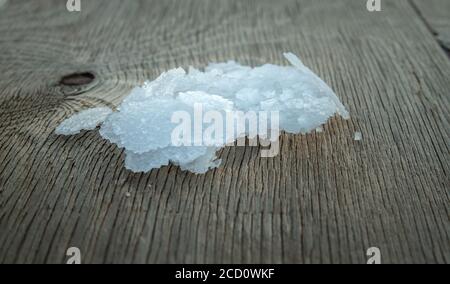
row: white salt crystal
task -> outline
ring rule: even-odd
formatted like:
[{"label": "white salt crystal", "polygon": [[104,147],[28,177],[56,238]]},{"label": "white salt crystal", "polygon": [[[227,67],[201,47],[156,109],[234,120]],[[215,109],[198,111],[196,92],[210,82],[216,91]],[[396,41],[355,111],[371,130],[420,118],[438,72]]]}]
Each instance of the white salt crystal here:
[{"label": "white salt crystal", "polygon": [[360,132],[355,132],[354,135],[354,140],[357,141],[361,141],[362,139],[362,133]]},{"label": "white salt crystal", "polygon": [[[65,135],[77,133],[82,129],[94,129],[98,124],[103,122],[100,131],[101,136],[125,149],[125,166],[135,172],[145,172],[173,163],[182,169],[197,173],[203,173],[220,165],[215,153],[229,141],[217,135],[209,139],[203,139],[203,144],[194,146],[174,145],[172,136],[177,126],[172,120],[175,112],[183,111],[195,119],[195,106],[201,103],[202,113],[213,111],[223,114],[233,111],[279,111],[280,129],[290,133],[307,133],[316,129],[320,132],[320,126],[336,113],[346,119],[350,116],[333,91],[316,75],[310,70],[292,53],[283,54],[293,66],[280,66],[269,64],[253,68],[241,65],[233,61],[208,65],[203,72],[190,66],[187,73],[183,68],[172,69],[160,75],[156,80],[147,82],[141,87],[136,87],[123,101],[116,112],[96,109],[80,113],[62,123],[57,129],[56,133]],[[258,133],[251,133],[246,130],[237,134],[253,137]],[[197,142],[196,137],[191,137],[189,142]],[[260,136],[266,136],[260,128]]]},{"label": "white salt crystal", "polygon": [[77,134],[81,132],[81,130],[92,130],[105,121],[108,116],[112,113],[112,109],[105,107],[99,107],[82,111],[65,120],[56,128],[55,133],[59,135],[72,135]]}]

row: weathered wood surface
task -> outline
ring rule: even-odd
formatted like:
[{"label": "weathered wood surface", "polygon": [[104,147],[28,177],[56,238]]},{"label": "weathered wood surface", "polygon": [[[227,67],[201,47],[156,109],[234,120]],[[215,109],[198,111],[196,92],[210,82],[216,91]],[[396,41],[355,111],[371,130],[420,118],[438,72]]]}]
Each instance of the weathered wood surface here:
[{"label": "weathered wood surface", "polygon": [[432,32],[437,38],[441,45],[450,53],[450,1],[446,0],[429,0],[425,1],[421,0],[411,0],[413,5],[419,14],[423,19],[426,23],[429,28]]},{"label": "weathered wood surface", "polygon": [[[0,263],[64,263],[67,247],[80,247],[83,263],[366,263],[366,248],[378,246],[384,263],[450,263],[449,117],[450,62],[408,0],[383,0],[383,12],[368,13],[365,1],[118,1],[82,1],[82,13],[66,12],[65,1],[50,1],[7,1],[0,11]],[[73,113],[93,106],[116,105],[133,86],[176,66],[203,66],[208,62],[232,59],[254,65],[269,62],[283,64],[282,51],[292,51],[334,88],[352,115],[351,120],[331,119],[322,133],[303,135],[283,135],[280,155],[272,159],[259,158],[259,148],[249,147],[227,148],[220,154],[225,163],[218,169],[197,177],[171,166],[145,174],[133,174],[123,169],[123,152],[103,140],[94,131],[67,138],[53,135],[54,128]],[[59,85],[62,76],[87,70],[96,74],[94,82],[82,88]],[[363,132],[363,142],[352,141],[355,130]]]}]

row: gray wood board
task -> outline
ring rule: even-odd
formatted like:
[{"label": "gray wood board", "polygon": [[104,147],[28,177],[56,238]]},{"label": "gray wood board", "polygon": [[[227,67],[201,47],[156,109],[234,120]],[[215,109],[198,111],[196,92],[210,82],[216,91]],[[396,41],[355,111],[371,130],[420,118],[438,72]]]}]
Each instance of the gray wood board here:
[{"label": "gray wood board", "polygon": [[[82,12],[68,13],[64,1],[8,1],[0,11],[0,263],[64,263],[68,247],[80,247],[84,263],[366,263],[366,249],[373,246],[380,247],[383,263],[450,263],[449,180],[449,116],[450,62],[410,3],[405,0],[383,0],[383,12],[368,13],[365,1],[192,1],[82,1]],[[201,67],[210,62],[232,60],[256,66],[264,63],[287,64],[282,55],[286,50],[295,53],[334,89],[351,114],[350,121],[335,117],[324,126],[324,132],[305,135],[281,135],[281,154],[271,159],[259,157],[259,147],[229,147],[220,152],[223,166],[204,175],[194,175],[170,166],[144,174],[134,174],[124,169],[124,152],[105,141],[94,130],[65,138],[54,134],[55,127],[64,119],[81,110],[96,106],[116,106],[133,87],[171,68],[190,65]],[[93,83],[81,87],[60,85],[60,77],[77,72],[93,72],[96,77]],[[362,132],[363,141],[352,140],[356,131]]]},{"label": "gray wood board", "polygon": [[424,20],[432,32],[437,38],[441,45],[445,48],[450,52],[450,1],[446,0],[410,0],[412,4],[417,10],[419,14]]}]

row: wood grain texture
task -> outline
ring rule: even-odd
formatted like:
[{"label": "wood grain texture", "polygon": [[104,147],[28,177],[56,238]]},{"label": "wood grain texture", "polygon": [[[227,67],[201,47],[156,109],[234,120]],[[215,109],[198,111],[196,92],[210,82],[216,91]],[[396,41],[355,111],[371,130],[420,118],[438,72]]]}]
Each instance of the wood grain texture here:
[{"label": "wood grain texture", "polygon": [[[81,248],[83,263],[366,263],[366,249],[375,246],[381,248],[383,263],[450,263],[449,118],[450,62],[408,0],[383,0],[383,12],[368,13],[365,1],[342,0],[336,1],[204,1],[200,0],[172,1],[82,1],[82,12],[67,13],[64,1],[10,1],[0,11],[0,263],[64,263],[66,249],[73,246]],[[57,136],[52,132],[61,121],[77,111],[95,106],[116,106],[133,86],[177,66],[203,66],[209,62],[233,59],[245,64],[286,63],[282,56],[284,50],[296,53],[335,90],[352,115],[351,119],[332,118],[325,126],[323,133],[304,135],[281,135],[281,154],[271,159],[259,158],[259,147],[229,147],[220,152],[224,161],[221,167],[204,175],[194,175],[170,166],[144,174],[133,174],[123,168],[123,152],[102,139],[97,132],[86,132],[70,137]],[[64,75],[91,71],[97,78],[90,84],[79,87],[58,84]],[[353,140],[354,131],[362,131],[363,141]]]},{"label": "wood grain texture", "polygon": [[419,14],[424,20],[430,29],[435,35],[442,46],[450,53],[450,1],[446,0],[433,0],[427,1],[415,0],[411,0],[413,7],[417,10]]}]

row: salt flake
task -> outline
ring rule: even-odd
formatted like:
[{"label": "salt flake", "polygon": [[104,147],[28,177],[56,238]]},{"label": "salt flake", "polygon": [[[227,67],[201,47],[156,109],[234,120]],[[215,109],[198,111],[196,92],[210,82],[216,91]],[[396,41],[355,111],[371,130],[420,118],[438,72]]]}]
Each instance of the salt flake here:
[{"label": "salt flake", "polygon": [[[98,108],[82,112],[66,120],[56,129],[56,133],[66,135],[75,134],[84,129],[90,130],[101,124],[100,132],[101,136],[125,150],[125,167],[134,172],[145,172],[170,164],[178,165],[181,169],[197,173],[204,173],[211,169],[219,166],[221,162],[216,156],[217,151],[242,136],[268,138],[268,132],[278,127],[289,133],[307,133],[315,130],[320,133],[321,127],[335,113],[348,120],[349,114],[330,87],[302,63],[298,57],[291,53],[283,54],[293,66],[280,66],[268,64],[253,68],[241,65],[233,61],[209,64],[203,72],[191,66],[187,72],[182,68],[173,69],[163,73],[158,78],[132,90],[129,96],[124,99],[116,112],[103,108]],[[213,112],[217,116],[225,116],[231,112],[252,112],[261,113],[270,111],[279,113],[279,117],[269,117],[266,129],[259,126],[256,132],[245,129],[240,131],[235,120],[224,120],[214,126],[236,126],[233,131],[233,139],[229,140],[216,133],[208,138],[204,135],[210,128],[204,129],[200,136],[202,143],[197,145],[198,137],[197,133],[183,133],[183,143],[174,145],[174,135],[179,129],[175,122],[183,118],[191,119],[187,125],[191,124],[198,128],[196,116]],[[180,112],[187,115],[173,116]],[[195,108],[201,105],[201,111]],[[206,119],[202,117],[201,124]]]},{"label": "salt flake", "polygon": [[112,113],[112,109],[105,107],[94,108],[85,110],[80,112],[65,120],[56,128],[55,133],[59,135],[72,135],[77,134],[81,132],[81,130],[92,130],[105,121],[108,116]]}]

